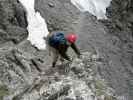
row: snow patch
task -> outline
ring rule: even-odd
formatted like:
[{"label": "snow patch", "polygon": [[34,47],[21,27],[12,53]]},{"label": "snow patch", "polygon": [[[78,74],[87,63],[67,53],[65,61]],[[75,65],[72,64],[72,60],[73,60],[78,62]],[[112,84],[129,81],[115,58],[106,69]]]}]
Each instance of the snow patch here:
[{"label": "snow patch", "polygon": [[31,41],[32,45],[34,45],[39,49],[44,49],[46,48],[46,44],[44,39],[43,38],[47,36],[48,32],[47,26],[44,18],[42,17],[41,16],[39,12],[35,12],[34,5],[35,1],[33,0],[19,0],[23,5],[26,9],[27,11],[28,26],[27,28],[29,33],[28,40]]},{"label": "snow patch", "polygon": [[111,1],[112,0],[71,0],[72,4],[73,4],[80,10],[84,12],[87,11],[94,15],[99,19],[106,19],[107,18],[105,14],[106,13],[106,9],[109,5]]}]

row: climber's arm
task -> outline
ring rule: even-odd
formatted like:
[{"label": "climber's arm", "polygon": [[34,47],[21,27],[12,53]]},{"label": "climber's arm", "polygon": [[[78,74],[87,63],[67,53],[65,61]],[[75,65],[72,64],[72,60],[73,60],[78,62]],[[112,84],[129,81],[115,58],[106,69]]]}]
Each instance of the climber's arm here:
[{"label": "climber's arm", "polygon": [[74,44],[71,44],[71,47],[75,52],[79,57],[81,55],[79,50],[76,45],[77,44],[72,43]]}]

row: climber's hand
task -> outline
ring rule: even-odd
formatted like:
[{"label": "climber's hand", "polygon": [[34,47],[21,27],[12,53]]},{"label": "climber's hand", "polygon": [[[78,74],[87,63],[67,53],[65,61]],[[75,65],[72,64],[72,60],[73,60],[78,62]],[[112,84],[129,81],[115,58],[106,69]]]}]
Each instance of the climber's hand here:
[{"label": "climber's hand", "polygon": [[73,60],[73,58],[71,57],[69,57],[69,62],[72,62]]},{"label": "climber's hand", "polygon": [[81,59],[81,54],[80,54],[76,56],[78,57],[77,58]]},{"label": "climber's hand", "polygon": [[56,63],[54,61],[52,64],[53,69],[55,67]]}]

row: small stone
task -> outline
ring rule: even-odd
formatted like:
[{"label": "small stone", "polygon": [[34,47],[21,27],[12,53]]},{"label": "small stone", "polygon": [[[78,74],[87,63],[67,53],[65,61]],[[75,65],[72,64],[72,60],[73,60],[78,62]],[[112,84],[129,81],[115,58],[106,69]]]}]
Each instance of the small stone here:
[{"label": "small stone", "polygon": [[74,24],[78,24],[77,20],[76,22],[71,22]]},{"label": "small stone", "polygon": [[66,98],[63,100],[75,100],[71,98],[70,98]]},{"label": "small stone", "polygon": [[76,100],[84,100],[82,97],[78,96],[76,96]]},{"label": "small stone", "polygon": [[84,70],[82,66],[76,66],[71,68],[74,73],[77,74],[82,73]]},{"label": "small stone", "polygon": [[55,5],[54,4],[50,2],[49,4],[48,2],[49,7],[54,7]]},{"label": "small stone", "polygon": [[104,99],[105,100],[118,100],[116,98],[112,96],[106,95]]}]

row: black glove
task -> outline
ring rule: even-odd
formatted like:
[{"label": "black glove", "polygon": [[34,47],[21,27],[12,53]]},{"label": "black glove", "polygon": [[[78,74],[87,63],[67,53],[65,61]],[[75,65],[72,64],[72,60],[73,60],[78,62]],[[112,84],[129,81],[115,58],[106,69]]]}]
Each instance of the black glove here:
[{"label": "black glove", "polygon": [[81,59],[81,54],[80,54],[76,56],[78,57],[77,58]]},{"label": "black glove", "polygon": [[55,67],[55,64],[57,63],[53,62],[52,65],[52,67]]}]

